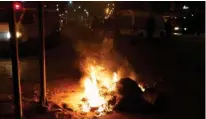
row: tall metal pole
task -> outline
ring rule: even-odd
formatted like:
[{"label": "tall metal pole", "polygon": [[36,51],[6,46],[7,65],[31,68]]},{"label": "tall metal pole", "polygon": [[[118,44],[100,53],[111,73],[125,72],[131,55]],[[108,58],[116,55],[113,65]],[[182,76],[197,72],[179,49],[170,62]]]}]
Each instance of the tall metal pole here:
[{"label": "tall metal pole", "polygon": [[41,45],[40,50],[41,48],[40,53],[40,61],[39,59],[40,67],[40,104],[43,106],[45,106],[46,100],[46,70],[45,59],[46,61],[45,56],[45,44],[44,29],[45,31],[44,26],[44,11],[43,2],[40,2],[38,6],[39,14],[39,26],[40,42]]},{"label": "tall metal pole", "polygon": [[11,14],[8,16],[10,16],[9,23],[9,31],[11,35],[10,47],[11,47],[12,52],[11,56],[12,54],[12,70],[13,86],[14,99],[15,111],[15,118],[18,119],[22,119],[23,114],[22,110],[21,93],[20,75],[19,70],[19,61],[18,48],[18,44],[16,36],[16,21],[15,12],[13,6],[14,6],[14,2],[11,2],[10,9],[9,9]]}]

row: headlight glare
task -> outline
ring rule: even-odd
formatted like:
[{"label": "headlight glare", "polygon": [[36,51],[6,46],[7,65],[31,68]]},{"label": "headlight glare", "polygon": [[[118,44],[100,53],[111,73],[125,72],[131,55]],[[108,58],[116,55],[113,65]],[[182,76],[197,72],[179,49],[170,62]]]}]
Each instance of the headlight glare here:
[{"label": "headlight glare", "polygon": [[11,37],[10,31],[9,33],[8,31],[6,35],[7,39],[10,39]]},{"label": "headlight glare", "polygon": [[175,32],[176,31],[179,30],[179,27],[174,27]]}]

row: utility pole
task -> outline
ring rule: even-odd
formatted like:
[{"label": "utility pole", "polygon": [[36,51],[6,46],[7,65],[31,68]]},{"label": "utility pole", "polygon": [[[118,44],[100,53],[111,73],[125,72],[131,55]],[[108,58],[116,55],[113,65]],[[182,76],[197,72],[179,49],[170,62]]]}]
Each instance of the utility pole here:
[{"label": "utility pole", "polygon": [[46,67],[45,60],[46,62],[45,55],[45,39],[44,35],[45,33],[44,29],[45,31],[44,24],[44,11],[43,2],[40,2],[38,6],[39,18],[39,26],[40,42],[41,46],[40,47],[40,57],[39,61],[40,65],[40,105],[44,107],[46,102]]},{"label": "utility pole", "polygon": [[12,71],[13,87],[14,98],[15,112],[15,118],[18,119],[22,119],[23,115],[22,108],[21,91],[20,77],[19,68],[19,63],[18,46],[18,42],[16,36],[16,18],[14,8],[14,2],[11,2],[9,10],[11,10],[8,12],[12,14],[8,15],[10,16],[9,21],[9,31],[11,35],[10,41],[10,45],[12,52],[11,51],[12,59]]}]

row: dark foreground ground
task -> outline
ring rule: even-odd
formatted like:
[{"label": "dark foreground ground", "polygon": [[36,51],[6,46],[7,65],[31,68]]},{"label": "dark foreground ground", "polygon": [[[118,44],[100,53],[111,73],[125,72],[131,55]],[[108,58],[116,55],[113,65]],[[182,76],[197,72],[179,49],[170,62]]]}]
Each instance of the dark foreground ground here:
[{"label": "dark foreground ground", "polygon": [[[140,41],[132,42],[128,39],[118,40],[116,47],[121,55],[127,57],[128,61],[133,67],[135,71],[141,78],[144,82],[152,82],[161,79],[165,82],[157,86],[159,91],[164,92],[167,96],[166,105],[163,113],[159,114],[151,115],[127,114],[123,113],[113,113],[102,118],[105,119],[117,118],[126,119],[168,119],[200,119],[204,118],[204,98],[205,92],[204,88],[205,80],[205,43],[204,39],[197,37],[188,38],[182,37],[175,37],[170,41],[166,40],[146,41]],[[65,86],[69,89],[69,83],[73,83],[77,82],[81,75],[78,66],[78,60],[79,54],[74,50],[73,45],[78,40],[84,41],[85,43],[89,43],[95,39],[102,40],[96,35],[92,37],[87,29],[69,26],[67,26],[63,32],[61,44],[47,51],[47,80],[48,90],[53,90],[57,88]],[[38,89],[39,79],[39,64],[36,56],[32,56],[21,58],[20,64],[21,68],[20,73],[21,71],[22,93],[24,98],[24,102],[28,101],[28,99],[32,99],[34,90]],[[12,95],[11,63],[9,59],[4,58],[0,60],[0,73],[1,81],[0,92],[1,104],[0,108],[1,112],[0,118],[5,119],[11,116],[5,116],[5,113],[10,113],[12,103],[6,97],[6,95]],[[53,118],[43,115],[34,115],[31,119],[49,119]]]}]

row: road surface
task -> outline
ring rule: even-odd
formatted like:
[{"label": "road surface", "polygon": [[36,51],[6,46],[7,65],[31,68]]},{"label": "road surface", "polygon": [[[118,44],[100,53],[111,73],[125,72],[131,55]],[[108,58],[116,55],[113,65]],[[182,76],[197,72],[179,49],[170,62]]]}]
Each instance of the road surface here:
[{"label": "road surface", "polygon": [[[202,117],[204,113],[203,111],[204,99],[204,61],[205,63],[204,54],[204,48],[205,44],[204,40],[198,40],[199,42],[193,42],[197,40],[192,38],[189,40],[182,38],[176,38],[171,41],[142,41],[132,42],[128,39],[118,41],[118,51],[122,56],[127,57],[128,61],[132,66],[137,74],[139,75],[140,79],[146,82],[152,82],[160,79],[164,79],[164,84],[158,87],[160,91],[165,92],[168,96],[166,112],[160,115],[152,115],[147,116],[141,115],[130,115],[117,113],[115,117],[118,118],[130,119],[138,117],[142,119],[146,118],[171,119],[175,118],[180,119],[186,118],[189,119],[198,119]],[[48,50],[46,56],[47,80],[48,90],[52,92],[52,91],[64,88],[64,90],[69,90],[70,92],[74,89],[69,84],[76,84],[81,76],[82,75],[79,70],[79,59],[80,55],[74,50],[74,45],[79,40],[88,44],[97,39],[96,44],[103,38],[99,38],[98,35],[92,36],[88,30],[80,27],[81,28],[66,26],[62,36],[62,44],[52,49]],[[34,56],[29,56],[31,57],[21,58],[20,62],[21,72],[22,93],[25,98],[32,98],[34,90],[38,89],[39,79],[39,68],[38,57]],[[9,59],[2,58],[0,61],[0,74],[1,80],[0,95],[12,95],[11,63]],[[102,118],[114,118],[115,113]]]}]

